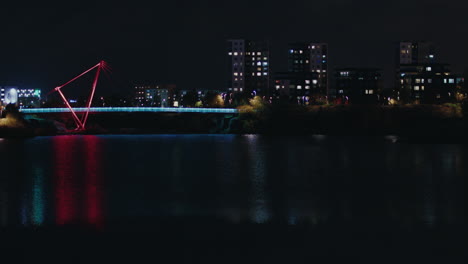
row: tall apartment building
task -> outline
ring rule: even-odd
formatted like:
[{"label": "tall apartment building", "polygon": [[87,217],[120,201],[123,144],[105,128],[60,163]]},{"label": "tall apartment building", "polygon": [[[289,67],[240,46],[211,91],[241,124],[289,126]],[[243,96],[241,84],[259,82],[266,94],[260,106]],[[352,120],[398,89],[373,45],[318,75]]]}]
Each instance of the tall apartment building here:
[{"label": "tall apartment building", "polygon": [[303,73],[310,72],[317,73],[317,82],[316,90],[312,91],[313,94],[325,96],[329,96],[330,94],[328,87],[328,75],[328,45],[325,43],[298,42],[289,44],[288,63],[288,72],[298,72]]},{"label": "tall apartment building", "polygon": [[263,95],[269,95],[270,89],[270,56],[269,43],[266,41],[253,41],[242,39],[232,39],[227,41],[228,68],[227,72],[228,78],[228,84],[227,82],[228,91],[235,92],[245,92]]}]

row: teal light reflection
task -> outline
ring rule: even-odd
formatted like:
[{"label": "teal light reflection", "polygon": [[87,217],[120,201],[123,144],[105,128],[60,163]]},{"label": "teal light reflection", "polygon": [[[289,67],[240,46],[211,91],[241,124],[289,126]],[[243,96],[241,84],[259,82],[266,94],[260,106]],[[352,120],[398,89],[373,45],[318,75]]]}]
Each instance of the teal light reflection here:
[{"label": "teal light reflection", "polygon": [[44,202],[44,176],[42,168],[36,166],[33,171],[33,175],[32,196],[32,225],[42,225],[44,222],[44,213],[45,207]]}]

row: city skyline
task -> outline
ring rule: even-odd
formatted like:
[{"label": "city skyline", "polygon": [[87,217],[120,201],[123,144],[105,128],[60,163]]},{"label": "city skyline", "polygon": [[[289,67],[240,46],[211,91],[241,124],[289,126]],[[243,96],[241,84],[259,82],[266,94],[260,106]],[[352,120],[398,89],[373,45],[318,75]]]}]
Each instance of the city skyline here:
[{"label": "city skyline", "polygon": [[[5,26],[3,33],[8,39],[0,44],[2,59],[0,66],[0,82],[4,85],[15,85],[27,88],[40,87],[46,92],[81,70],[102,59],[108,61],[113,68],[112,80],[106,87],[117,87],[115,91],[123,91],[135,81],[175,83],[182,89],[225,89],[225,40],[232,38],[242,38],[256,40],[268,40],[271,44],[271,66],[273,72],[287,71],[287,48],[289,43],[306,41],[328,43],[330,52],[330,70],[342,67],[378,67],[384,70],[385,89],[393,88],[394,43],[405,40],[429,40],[440,46],[440,60],[450,64],[454,72],[463,73],[466,68],[468,38],[458,32],[468,24],[463,18],[466,3],[454,0],[442,3],[435,1],[397,1],[375,4],[369,1],[342,1],[310,2],[291,1],[287,4],[260,2],[248,3],[241,1],[225,6],[220,1],[214,4],[204,1],[195,3],[182,1],[148,5],[109,5],[99,4],[92,8],[85,6],[71,9],[64,4],[52,7],[17,6],[10,4],[4,8],[8,11],[0,20]],[[245,13],[255,15],[257,23],[234,19]]]}]

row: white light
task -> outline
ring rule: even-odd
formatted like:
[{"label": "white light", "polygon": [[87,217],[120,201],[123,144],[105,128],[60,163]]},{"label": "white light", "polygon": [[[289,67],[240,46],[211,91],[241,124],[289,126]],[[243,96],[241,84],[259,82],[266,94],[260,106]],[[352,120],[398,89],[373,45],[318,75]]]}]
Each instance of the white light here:
[{"label": "white light", "polygon": [[318,82],[318,80],[313,80],[313,82],[312,80],[313,84],[317,84]]}]

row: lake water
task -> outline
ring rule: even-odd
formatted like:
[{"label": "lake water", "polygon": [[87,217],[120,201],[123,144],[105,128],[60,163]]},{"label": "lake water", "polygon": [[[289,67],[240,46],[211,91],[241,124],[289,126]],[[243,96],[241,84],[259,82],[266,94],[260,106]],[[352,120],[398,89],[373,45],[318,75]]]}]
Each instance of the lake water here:
[{"label": "lake water", "polygon": [[462,224],[464,220],[463,184],[468,168],[468,147],[463,145],[425,144],[410,144],[394,142],[391,138],[341,137],[314,136],[302,137],[273,137],[252,135],[101,135],[42,137],[23,140],[0,140],[0,228],[11,228],[77,225],[89,225],[104,229],[116,223],[143,223],[156,219],[216,219],[230,224],[253,223],[277,223],[287,225],[339,223],[389,223],[410,228],[415,227],[435,228],[441,226]]}]

